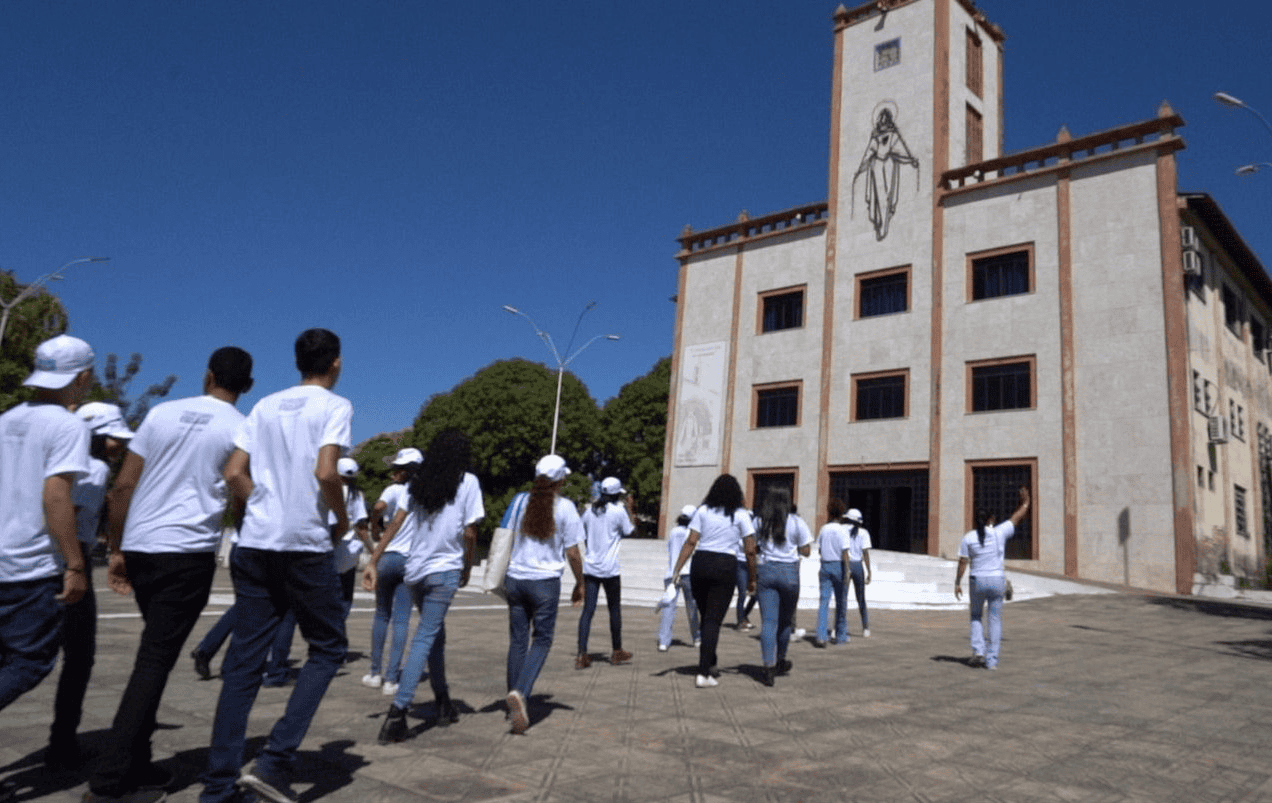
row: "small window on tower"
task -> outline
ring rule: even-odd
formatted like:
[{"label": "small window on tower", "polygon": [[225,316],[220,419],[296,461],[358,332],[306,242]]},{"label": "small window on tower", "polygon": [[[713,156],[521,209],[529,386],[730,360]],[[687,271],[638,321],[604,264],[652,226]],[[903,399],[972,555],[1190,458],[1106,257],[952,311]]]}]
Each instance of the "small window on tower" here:
[{"label": "small window on tower", "polygon": [[875,49],[874,70],[879,71],[896,65],[900,63],[900,38],[876,45]]}]

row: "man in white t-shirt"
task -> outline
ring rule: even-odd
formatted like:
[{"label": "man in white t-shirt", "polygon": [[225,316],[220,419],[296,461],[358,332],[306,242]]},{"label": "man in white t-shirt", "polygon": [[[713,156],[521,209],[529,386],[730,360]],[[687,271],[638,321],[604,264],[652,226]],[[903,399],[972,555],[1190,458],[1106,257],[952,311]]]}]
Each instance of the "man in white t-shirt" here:
[{"label": "man in white t-shirt", "polygon": [[89,471],[89,430],[85,423],[66,409],[80,400],[92,381],[94,353],[85,341],[61,334],[38,345],[35,355],[35,370],[22,384],[35,388],[35,400],[20,404],[0,416],[0,711],[42,681],[54,665],[61,641],[62,605],[76,603],[86,592],[86,567],[77,538],[72,493],[74,482]]},{"label": "man in white t-shirt", "polygon": [[141,791],[170,785],[173,774],[152,764],[151,739],[156,726],[156,713],[169,675],[208,600],[216,568],[215,556],[228,497],[221,473],[233,448],[233,439],[244,418],[234,405],[252,386],[252,356],[238,347],[226,346],[211,354],[203,382],[203,395],[164,402],[152,408],[133,437],[109,497],[107,582],[119,594],[134,593],[144,624],[131,675],[119,703],[105,751],[92,778],[85,801],[134,800]]},{"label": "man in white t-shirt", "polygon": [[[236,798],[238,784],[268,800],[282,802],[296,799],[289,786],[296,752],[331,681],[344,660],[347,646],[340,587],[331,550],[349,528],[338,461],[351,445],[352,404],[331,392],[342,368],[339,337],[326,329],[309,329],[295,343],[296,364],[302,378],[300,385],[267,396],[254,406],[238,435],[224,474],[233,496],[246,501],[246,513],[232,562],[236,610],[232,638],[222,668],[223,684],[217,707],[201,803],[222,803]],[[240,776],[248,721],[273,633],[290,610],[309,648],[283,717],[275,724],[251,774]],[[335,513],[335,525],[328,526],[328,513]]]}]

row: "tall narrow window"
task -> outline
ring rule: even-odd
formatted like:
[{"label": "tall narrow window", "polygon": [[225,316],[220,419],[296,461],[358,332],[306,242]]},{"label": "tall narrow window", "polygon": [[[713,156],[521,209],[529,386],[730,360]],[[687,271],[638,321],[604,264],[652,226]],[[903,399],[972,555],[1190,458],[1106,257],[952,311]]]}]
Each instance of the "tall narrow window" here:
[{"label": "tall narrow window", "polygon": [[978,97],[983,97],[983,62],[981,41],[974,31],[966,29],[966,82],[968,89]]},{"label": "tall narrow window", "polygon": [[1249,537],[1246,495],[1246,489],[1240,486],[1234,486],[1234,508],[1235,528],[1238,535],[1245,537]]},{"label": "tall narrow window", "polygon": [[909,267],[890,269],[857,276],[857,317],[862,318],[904,312],[909,309]]},{"label": "tall narrow window", "polygon": [[795,290],[784,290],[761,294],[760,311],[761,316],[760,325],[760,333],[803,327],[804,289],[800,288]]},{"label": "tall narrow window", "polygon": [[755,428],[799,426],[800,383],[796,382],[754,388]]},{"label": "tall narrow window", "polygon": [[853,420],[860,421],[906,417],[908,411],[907,400],[908,371],[857,376],[853,378]]},{"label": "tall narrow window", "polygon": [[969,411],[974,412],[984,412],[1017,409],[1029,409],[1033,407],[1033,379],[1034,357],[969,363]]},{"label": "tall narrow window", "polygon": [[1236,337],[1241,337],[1242,314],[1241,303],[1235,291],[1229,285],[1223,284],[1222,297],[1224,307],[1225,325]]},{"label": "tall narrow window", "polygon": [[1251,316],[1250,321],[1251,348],[1255,359],[1266,366],[1266,353],[1267,345],[1265,328],[1257,318]]},{"label": "tall narrow window", "polygon": [[969,295],[972,301],[1028,293],[1032,291],[1032,245],[1027,245],[969,255]]},{"label": "tall narrow window", "polygon": [[983,122],[982,115],[968,104],[966,108],[966,127],[965,164],[974,164],[983,160]]}]

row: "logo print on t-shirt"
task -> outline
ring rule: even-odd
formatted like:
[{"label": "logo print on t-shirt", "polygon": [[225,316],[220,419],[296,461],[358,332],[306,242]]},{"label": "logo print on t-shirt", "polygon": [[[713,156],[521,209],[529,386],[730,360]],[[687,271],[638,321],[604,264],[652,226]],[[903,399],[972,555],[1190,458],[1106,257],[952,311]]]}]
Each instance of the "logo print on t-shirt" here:
[{"label": "logo print on t-shirt", "polygon": [[181,413],[180,422],[194,427],[206,425],[212,420],[212,415],[208,413],[203,413],[192,411],[188,411]]},{"label": "logo print on t-shirt", "polygon": [[308,400],[304,397],[291,398],[280,400],[279,407],[280,412],[294,412],[304,408]]}]

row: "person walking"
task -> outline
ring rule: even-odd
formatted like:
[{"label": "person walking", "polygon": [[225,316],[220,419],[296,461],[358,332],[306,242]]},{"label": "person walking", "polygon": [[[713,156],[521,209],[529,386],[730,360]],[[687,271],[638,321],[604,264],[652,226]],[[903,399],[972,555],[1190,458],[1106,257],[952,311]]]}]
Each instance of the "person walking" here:
[{"label": "person walking", "polygon": [[514,537],[503,587],[509,610],[509,647],[507,663],[507,705],[513,734],[523,734],[530,725],[528,700],[553,643],[563,571],[568,563],[575,580],[570,602],[574,606],[582,605],[584,592],[583,561],[578,545],[583,540],[583,528],[574,503],[559,494],[570,471],[561,457],[553,453],[537,461],[532,491],[515,496],[510,506],[523,510],[509,525]]},{"label": "person walking", "polygon": [[[373,548],[369,537],[368,514],[363,493],[355,483],[360,469],[354,458],[344,457],[337,462],[337,469],[342,479],[346,514],[349,527],[335,551],[337,572],[341,581],[342,598],[344,605],[344,617],[347,618],[352,607],[359,559],[364,548],[369,550]],[[335,524],[335,512],[329,514],[329,523]]]},{"label": "person walking", "polygon": [[[216,708],[201,803],[221,803],[234,799],[237,785],[277,803],[296,799],[290,785],[296,752],[331,681],[344,660],[347,646],[339,581],[331,552],[349,527],[337,462],[350,445],[352,404],[332,392],[343,369],[339,337],[324,328],[303,331],[295,343],[296,364],[302,379],[298,386],[271,394],[257,403],[238,432],[223,475],[235,499],[246,501],[246,512],[232,565],[235,595],[233,633],[222,668],[223,683]],[[252,772],[240,777],[249,716],[261,683],[266,654],[278,624],[291,610],[309,649],[283,715],[274,726]],[[328,526],[328,511],[336,511],[336,524]]]},{"label": "person walking", "polygon": [[785,488],[772,488],[765,496],[759,510],[759,526],[757,531],[758,563],[756,583],[761,615],[762,682],[767,686],[773,686],[775,676],[787,674],[792,667],[786,656],[794,624],[794,615],[798,603],[800,558],[810,553],[811,535],[792,509],[790,491]]},{"label": "person walking", "polygon": [[[63,623],[62,665],[54,701],[54,715],[44,759],[45,766],[54,771],[70,771],[78,768],[82,761],[76,733],[81,721],[83,705],[96,655],[97,606],[91,571],[86,571],[87,591],[78,603],[65,607]],[[92,551],[97,541],[110,467],[122,453],[133,433],[126,425],[119,407],[105,402],[91,402],[76,407],[75,414],[88,424],[90,431],[90,474],[78,478],[72,492],[72,503],[75,509],[77,534],[85,566],[92,567]]]},{"label": "person walking", "polygon": [[[360,679],[363,685],[381,689],[386,696],[396,695],[398,688],[408,635],[411,610],[411,596],[403,581],[407,554],[410,548],[411,532],[399,530],[387,543],[376,561],[377,574],[375,587],[376,608],[372,629],[370,671]],[[384,521],[392,522],[398,510],[405,508],[407,501],[407,483],[423,459],[422,453],[414,447],[405,447],[397,452],[390,465],[393,484],[386,487],[371,510],[371,539],[378,546],[382,539]],[[387,666],[383,662],[384,646],[391,624],[392,638]]]},{"label": "person walking", "polygon": [[688,574],[677,576],[673,575],[676,565],[676,560],[688,536],[688,526],[697,507],[692,505],[687,505],[682,508],[674,526],[667,536],[668,561],[664,583],[664,588],[674,587],[674,594],[669,601],[662,603],[658,641],[658,651],[663,652],[668,650],[672,641],[675,613],[681,593],[683,592],[691,639],[692,643],[695,648],[700,646],[700,635],[698,609],[692,594]]},{"label": "person walking", "polygon": [[[969,596],[970,609],[969,640],[973,654],[968,665],[994,670],[998,667],[1002,628],[1002,610],[1005,587],[1004,557],[1006,542],[1013,537],[1030,506],[1030,493],[1024,485],[1018,489],[1019,505],[1006,522],[997,525],[995,516],[982,509],[976,511],[976,527],[965,535],[960,543],[955,585],[955,599],[962,599],[961,581],[965,571],[970,565]],[[984,622],[984,611],[988,606],[988,627]]]},{"label": "person walking", "polygon": [[[408,530],[410,546],[403,577],[420,617],[397,691],[377,737],[380,744],[399,742],[407,737],[406,715],[427,664],[439,725],[457,722],[460,714],[450,698],[445,669],[445,616],[458,589],[468,584],[475,552],[476,526],[485,514],[478,478],[468,472],[471,462],[470,440],[461,431],[452,429],[437,434],[428,448],[427,456],[410,482],[407,508],[396,513],[389,530]],[[377,563],[394,534],[386,530],[363,574],[364,589],[375,590],[377,582]]]},{"label": "person walking", "polygon": [[751,514],[745,509],[742,491],[736,479],[731,474],[722,474],[713,483],[701,506],[697,508],[689,525],[689,533],[671,574],[678,582],[682,567],[693,556],[690,574],[693,597],[698,605],[701,622],[701,640],[698,671],[695,682],[698,689],[718,686],[717,651],[719,634],[734,591],[736,555],[745,555],[747,567],[747,591],[754,594],[756,587],[756,547]]},{"label": "person walking", "polygon": [[[244,416],[234,408],[239,396],[251,389],[252,358],[238,347],[224,347],[212,353],[204,379],[202,396],[164,402],[151,409],[131,441],[109,497],[107,582],[115,593],[134,595],[144,622],[133,667],[113,719],[107,746],[90,781],[86,802],[156,800],[151,790],[170,785],[172,773],[152,763],[152,741],[157,713],[170,674],[209,597],[216,569],[215,557],[227,502],[221,474]],[[241,504],[230,509],[235,522],[240,518]]]},{"label": "person walking", "polygon": [[[862,626],[862,637],[870,637],[869,619],[864,587],[871,582],[870,550],[872,545],[869,531],[862,527],[863,519],[861,512],[854,508],[848,510],[844,517],[847,527],[844,544],[847,553],[845,587],[851,582],[854,589]],[[844,642],[850,640],[845,634]]]},{"label": "person walking", "polygon": [[633,501],[616,477],[607,477],[602,482],[598,499],[585,511],[582,520],[585,536],[584,567],[584,601],[578,627],[578,651],[575,669],[585,669],[592,663],[587,648],[592,619],[596,608],[600,589],[604,587],[609,618],[612,651],[611,664],[618,665],[630,660],[634,655],[622,648],[621,573],[618,554],[622,539],[633,532]]},{"label": "person walking", "polygon": [[[848,642],[845,577],[848,573],[848,556],[846,542],[848,529],[843,520],[846,510],[844,503],[837,498],[831,498],[827,504],[828,522],[821,529],[818,536],[818,548],[820,560],[819,575],[819,605],[816,636],[813,643],[815,647],[823,648],[829,643],[835,644]],[[834,635],[829,635],[828,614],[832,593],[835,604]]]}]

